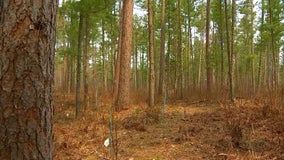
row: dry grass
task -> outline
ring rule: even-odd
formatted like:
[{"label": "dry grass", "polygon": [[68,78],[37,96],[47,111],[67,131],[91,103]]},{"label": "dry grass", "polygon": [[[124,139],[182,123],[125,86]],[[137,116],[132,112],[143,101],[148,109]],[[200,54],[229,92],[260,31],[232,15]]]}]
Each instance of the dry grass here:
[{"label": "dry grass", "polygon": [[[158,105],[153,109],[148,109],[145,103],[140,102],[133,105],[128,109],[114,114],[114,123],[116,127],[116,133],[114,133],[114,138],[117,150],[117,159],[133,159],[137,160],[160,159],[172,160],[225,159],[258,159],[262,160],[273,159],[284,160],[284,113],[282,109],[270,107],[264,101],[254,100],[237,99],[235,103],[231,104],[226,102],[220,103],[207,102],[193,103],[188,100],[168,104],[166,108],[165,119],[161,120],[161,109],[162,105]],[[109,127],[109,112],[111,105],[109,100],[101,100],[97,109],[94,109],[94,101],[79,119],[74,119],[74,106],[72,102],[75,96],[67,96],[64,98],[58,94],[55,98],[55,119],[54,123],[55,141],[55,150],[54,159],[63,160],[76,160],[83,159],[87,160],[110,159],[110,148],[103,145],[104,140],[108,138],[110,134]]]}]

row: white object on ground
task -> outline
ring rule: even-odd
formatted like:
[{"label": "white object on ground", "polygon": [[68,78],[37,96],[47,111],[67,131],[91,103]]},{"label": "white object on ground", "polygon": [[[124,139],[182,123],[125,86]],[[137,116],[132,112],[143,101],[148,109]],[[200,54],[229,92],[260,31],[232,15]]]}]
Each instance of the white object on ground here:
[{"label": "white object on ground", "polygon": [[108,147],[110,142],[109,138],[107,138],[104,142],[104,146],[107,147]]}]

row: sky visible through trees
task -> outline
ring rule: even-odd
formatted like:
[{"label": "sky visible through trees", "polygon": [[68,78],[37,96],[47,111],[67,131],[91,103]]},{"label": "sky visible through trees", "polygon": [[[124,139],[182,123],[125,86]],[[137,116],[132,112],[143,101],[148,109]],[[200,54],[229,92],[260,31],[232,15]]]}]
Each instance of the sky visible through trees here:
[{"label": "sky visible through trees", "polygon": [[[153,66],[155,86],[155,94],[158,88],[168,88],[164,91],[181,98],[192,91],[198,91],[203,92],[213,87],[215,92],[229,93],[237,97],[253,97],[260,93],[278,91],[284,83],[283,44],[283,3],[279,0],[256,0],[234,1],[212,0],[207,2],[203,0],[193,1],[194,0],[166,1],[164,42],[161,41],[161,1],[152,1],[153,12],[152,16],[153,20],[153,50],[154,58],[152,62]],[[112,93],[115,76],[120,37],[119,36],[122,31],[120,24],[122,19],[122,1],[108,0],[102,1],[88,0],[70,1],[61,1],[58,14],[56,81],[56,87],[71,93],[75,90],[75,80],[83,76],[89,80],[83,82],[79,80],[76,84],[89,82],[91,90],[98,88]],[[133,28],[130,64],[130,72],[131,91],[142,89],[148,90],[150,77],[149,62],[148,26],[147,1],[135,0],[134,5]],[[161,43],[165,43],[165,56],[163,60],[165,65],[163,78],[160,78],[160,58]],[[75,72],[82,66],[87,66],[88,72],[82,71],[82,75],[76,78]],[[82,57],[77,60],[73,57],[77,55],[81,52],[88,60],[77,63]],[[206,28],[206,9],[208,13],[208,31]],[[78,51],[79,44],[88,50]],[[79,20],[83,21],[80,29]],[[83,40],[78,40],[79,34]],[[88,29],[89,33],[85,34]]]},{"label": "sky visible through trees", "polygon": [[[106,158],[114,159],[117,151],[120,159],[136,158],[145,159],[210,159],[214,158],[241,159],[271,159],[283,156],[284,138],[283,114],[284,98],[284,4],[281,0],[140,0],[61,0],[57,17],[57,39],[55,71],[56,119],[55,129],[57,138],[55,143],[58,148],[55,157],[60,158],[68,155],[70,151],[77,153],[69,159],[98,159],[97,155],[89,152],[95,150]],[[108,149],[100,147],[106,138],[113,142]],[[84,147],[77,146],[87,139],[93,143],[83,143]],[[134,15],[130,14],[134,6]]]},{"label": "sky visible through trees", "polygon": [[[284,159],[284,17],[284,0],[59,0],[59,6],[55,0],[36,1],[0,1],[0,159],[141,159]],[[103,147],[104,142],[110,143]]]}]

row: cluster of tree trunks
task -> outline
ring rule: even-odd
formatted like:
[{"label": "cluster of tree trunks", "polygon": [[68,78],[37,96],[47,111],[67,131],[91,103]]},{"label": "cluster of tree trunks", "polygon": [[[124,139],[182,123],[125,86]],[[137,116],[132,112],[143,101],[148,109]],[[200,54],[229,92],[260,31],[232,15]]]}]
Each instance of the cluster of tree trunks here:
[{"label": "cluster of tree trunks", "polygon": [[[66,48],[75,49],[77,53],[72,56],[67,55],[64,62],[63,74],[62,82],[68,84],[63,86],[73,86],[76,78],[78,84],[81,80],[79,74],[75,77],[73,72],[81,70],[80,65],[72,68],[71,64],[82,60],[71,58],[79,55],[79,43],[83,42],[83,60],[84,106],[88,106],[89,85],[101,88],[104,93],[112,89],[115,106],[128,106],[130,88],[136,91],[147,90],[147,103],[152,107],[161,97],[166,92],[170,91],[176,98],[181,99],[195,91],[209,95],[208,99],[212,95],[228,93],[228,98],[233,101],[235,96],[245,96],[252,97],[259,93],[262,89],[266,91],[276,91],[281,81],[281,67],[279,54],[281,47],[280,30],[281,18],[280,13],[282,4],[274,0],[270,0],[265,4],[262,0],[260,22],[255,21],[256,17],[254,8],[255,2],[251,0],[247,0],[240,2],[234,0],[180,1],[156,1],[148,0],[143,3],[137,2],[142,8],[147,9],[148,14],[133,17],[133,1],[131,11],[125,15],[125,6],[130,2],[121,0],[119,3],[109,0],[109,5],[99,1],[97,9],[91,9],[86,6],[78,9],[77,14],[70,14],[66,6],[62,7],[65,12],[60,16],[68,16],[63,22],[71,24],[70,33],[65,33],[66,37],[61,40],[67,43]],[[70,8],[78,6],[79,2],[67,3]],[[125,28],[126,19],[131,19],[131,27]],[[88,51],[91,58],[95,60],[92,65],[88,64]],[[83,27],[80,27],[80,15],[84,14]],[[99,41],[87,32],[98,35]],[[79,34],[83,34],[83,40],[78,40]],[[89,2],[92,0],[83,0],[82,4]],[[240,13],[239,23],[235,23]],[[93,79],[87,79],[92,73]],[[261,27],[255,28],[257,22]],[[127,37],[129,32],[134,36]],[[256,37],[256,29],[260,34]],[[127,46],[123,46],[127,38]],[[262,86],[269,86],[265,90]],[[130,29],[134,28],[133,35]],[[88,73],[88,68],[93,71]],[[85,32],[80,28],[86,28]],[[123,58],[126,62],[120,62]],[[117,97],[122,95],[121,99]]]}]

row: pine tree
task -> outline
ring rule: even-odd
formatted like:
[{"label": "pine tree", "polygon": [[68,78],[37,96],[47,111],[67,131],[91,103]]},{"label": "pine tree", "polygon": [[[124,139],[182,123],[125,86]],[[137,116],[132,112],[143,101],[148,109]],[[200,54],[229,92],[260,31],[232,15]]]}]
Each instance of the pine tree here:
[{"label": "pine tree", "polygon": [[0,146],[0,159],[6,160],[9,159],[40,159],[51,160],[53,156],[53,91],[55,40],[55,21],[56,17],[57,1],[47,0],[41,1],[25,1],[25,5],[19,5],[21,1],[10,3],[10,1],[0,1],[0,59],[1,63],[0,72],[0,113]]}]

